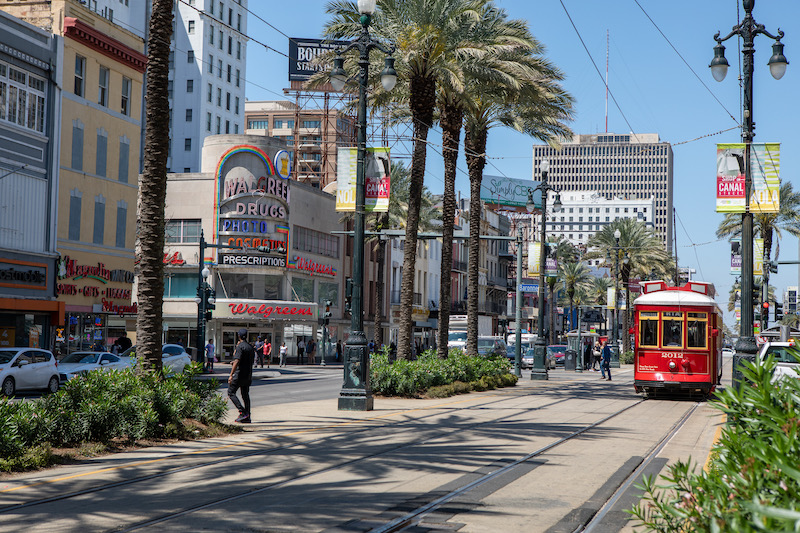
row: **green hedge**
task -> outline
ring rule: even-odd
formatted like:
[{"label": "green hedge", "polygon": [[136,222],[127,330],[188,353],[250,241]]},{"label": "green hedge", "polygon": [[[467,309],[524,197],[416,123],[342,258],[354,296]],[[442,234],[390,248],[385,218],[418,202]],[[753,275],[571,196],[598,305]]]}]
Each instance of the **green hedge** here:
[{"label": "green hedge", "polygon": [[771,532],[800,530],[800,402],[800,379],[789,378],[775,385],[771,381],[775,364],[771,357],[764,365],[744,364],[744,374],[748,382],[738,389],[727,388],[710,404],[727,414],[727,420],[706,471],[693,468],[688,462],[675,462],[661,478],[661,485],[648,477],[644,482],[645,494],[641,503],[630,511],[647,530],[663,532]]},{"label": "green hedge", "polygon": [[[462,350],[454,349],[449,352],[447,359],[441,359],[432,351],[426,351],[415,360],[398,360],[390,362],[387,350],[372,356],[371,363],[371,383],[373,391],[381,395],[415,397],[434,387],[439,387],[459,382],[467,384],[478,382],[483,378],[510,376],[514,379],[504,381],[492,381],[493,386],[505,386],[512,380],[514,385],[517,377],[510,374],[511,365],[506,357],[468,357]],[[490,387],[484,385],[483,389],[473,388],[473,390],[485,390]]]},{"label": "green hedge", "polygon": [[130,441],[148,438],[170,438],[187,436],[189,430],[185,424],[185,419],[194,419],[205,424],[218,423],[226,413],[226,403],[216,392],[216,383],[212,381],[200,381],[192,378],[199,370],[193,366],[182,374],[163,379],[152,373],[138,373],[133,369],[105,372],[91,372],[84,376],[70,380],[56,393],[31,401],[12,401],[0,397],[0,470],[8,470],[23,466],[26,461],[21,459],[34,448],[74,446],[86,442],[107,442],[121,438]]}]

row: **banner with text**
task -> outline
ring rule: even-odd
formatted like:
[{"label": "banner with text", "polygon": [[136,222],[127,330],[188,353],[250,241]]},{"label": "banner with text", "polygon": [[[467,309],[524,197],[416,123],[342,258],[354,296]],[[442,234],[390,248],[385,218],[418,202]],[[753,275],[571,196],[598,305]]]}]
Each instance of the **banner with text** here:
[{"label": "banner with text", "polygon": [[[390,149],[386,147],[367,148],[365,160],[365,212],[387,212],[389,205],[390,183]],[[338,148],[337,171],[336,211],[355,211],[356,191],[357,148]]]},{"label": "banner with text", "polygon": [[754,239],[753,250],[753,276],[763,276],[764,272],[763,270],[764,254],[764,246],[763,239]]},{"label": "banner with text", "polygon": [[731,275],[737,276],[741,275],[741,267],[742,263],[741,250],[741,238],[732,238],[730,242],[731,246],[731,258],[730,271]]},{"label": "banner with text", "polygon": [[541,260],[541,242],[530,242],[528,246],[528,254],[527,277],[537,277],[539,276]]},{"label": "banner with text", "polygon": [[[750,172],[752,179],[752,185],[750,201],[750,210],[754,213],[775,213],[779,211],[780,170],[780,143],[753,143],[750,149]],[[745,143],[722,143],[717,145],[717,190],[716,211],[727,213],[745,213]]]}]

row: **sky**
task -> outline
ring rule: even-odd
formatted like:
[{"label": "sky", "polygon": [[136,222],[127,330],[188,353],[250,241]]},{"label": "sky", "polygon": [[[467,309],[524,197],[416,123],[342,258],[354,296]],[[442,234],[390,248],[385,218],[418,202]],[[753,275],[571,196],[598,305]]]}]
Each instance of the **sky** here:
[{"label": "sky", "polygon": [[[606,132],[606,92],[604,80],[608,49],[608,131],[615,133],[658,133],[661,140],[672,144],[674,156],[674,204],[677,218],[675,230],[680,266],[696,269],[694,279],[715,283],[718,302],[725,312],[725,324],[734,325],[733,313],[727,312],[728,293],[735,279],[730,273],[730,244],[715,237],[715,230],[724,216],[715,212],[716,143],[740,142],[741,99],[738,78],[741,61],[740,40],[734,37],[724,43],[730,68],[724,82],[713,81],[708,65],[713,57],[714,33],[724,36],[745,16],[740,0],[617,0],[605,3],[594,0],[495,0],[511,17],[527,20],[532,34],[546,47],[545,56],[564,73],[563,87],[575,97],[575,119],[569,124],[574,133],[588,134]],[[800,1],[757,0],[753,18],[772,34],[784,30],[785,55],[790,63],[782,80],[772,79],[767,64],[774,40],[761,34],[755,38],[754,97],[755,142],[781,142],[781,180],[791,182],[799,191],[800,149],[800,107],[792,95],[800,95],[800,44],[800,17]],[[247,33],[259,42],[250,41],[247,48],[246,99],[251,100],[283,99],[283,89],[288,87],[288,37],[320,38],[326,21],[325,2],[318,0],[293,0],[288,8],[276,9],[274,1],[250,1]],[[507,129],[497,128],[489,132],[486,173],[532,180],[532,138]],[[442,192],[443,163],[436,151],[438,128],[430,133],[425,185],[434,193]],[[800,267],[782,264],[770,280],[780,301],[786,286],[799,285]],[[798,260],[798,239],[783,233],[778,260]],[[469,191],[466,163],[461,153],[456,190]]]}]

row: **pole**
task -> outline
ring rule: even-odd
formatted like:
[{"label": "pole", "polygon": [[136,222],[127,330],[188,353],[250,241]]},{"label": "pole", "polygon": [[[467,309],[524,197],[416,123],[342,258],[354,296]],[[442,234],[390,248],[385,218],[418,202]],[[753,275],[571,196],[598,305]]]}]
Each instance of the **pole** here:
[{"label": "pole", "polygon": [[583,372],[583,367],[584,363],[583,355],[584,351],[581,342],[581,308],[580,303],[577,307],[577,311],[578,315],[577,320],[578,344],[578,358],[577,356],[578,363],[576,366],[576,372]]},{"label": "pole", "polygon": [[619,253],[620,249],[619,244],[619,238],[617,238],[614,252],[615,254],[615,267],[614,290],[615,288],[614,301],[613,327],[612,338],[612,349],[618,346],[618,324],[619,302]]},{"label": "pole", "polygon": [[202,228],[201,230],[199,248],[198,273],[198,279],[197,296],[199,299],[198,305],[197,326],[196,348],[197,352],[197,361],[203,364],[204,360],[205,332],[205,308],[206,300],[205,281],[202,273],[204,265],[204,260],[206,245]]},{"label": "pole", "polygon": [[[344,382],[338,402],[338,410],[372,410],[374,404],[369,377],[369,358],[366,338],[363,328],[363,271],[365,240],[365,165],[366,143],[366,88],[368,80],[369,54],[369,45],[359,46],[359,95],[357,119],[357,142],[356,197],[354,220],[354,233],[351,312],[351,330],[346,340],[344,368]],[[370,40],[368,22],[364,24],[360,40],[368,44]]]},{"label": "pole", "polygon": [[522,254],[523,238],[522,227],[518,224],[516,244],[517,242],[516,289],[515,328],[515,366],[514,370],[517,377],[521,377],[521,357],[522,359],[521,346],[522,294],[521,286],[522,282],[522,268],[523,252]]},{"label": "pole", "polygon": [[544,332],[545,312],[545,277],[546,259],[545,254],[547,194],[549,189],[547,181],[548,170],[542,169],[542,181],[540,185],[541,193],[541,236],[540,263],[538,297],[538,324],[537,337],[535,347],[535,354],[531,376],[531,380],[549,380],[547,367],[546,350],[547,345]]}]

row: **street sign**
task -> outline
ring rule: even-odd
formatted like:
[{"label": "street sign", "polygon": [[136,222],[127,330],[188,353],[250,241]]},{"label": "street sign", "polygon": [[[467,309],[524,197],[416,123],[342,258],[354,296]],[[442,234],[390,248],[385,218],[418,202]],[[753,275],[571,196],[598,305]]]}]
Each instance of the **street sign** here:
[{"label": "street sign", "polygon": [[520,284],[520,291],[523,292],[538,292],[539,288],[538,284]]}]

